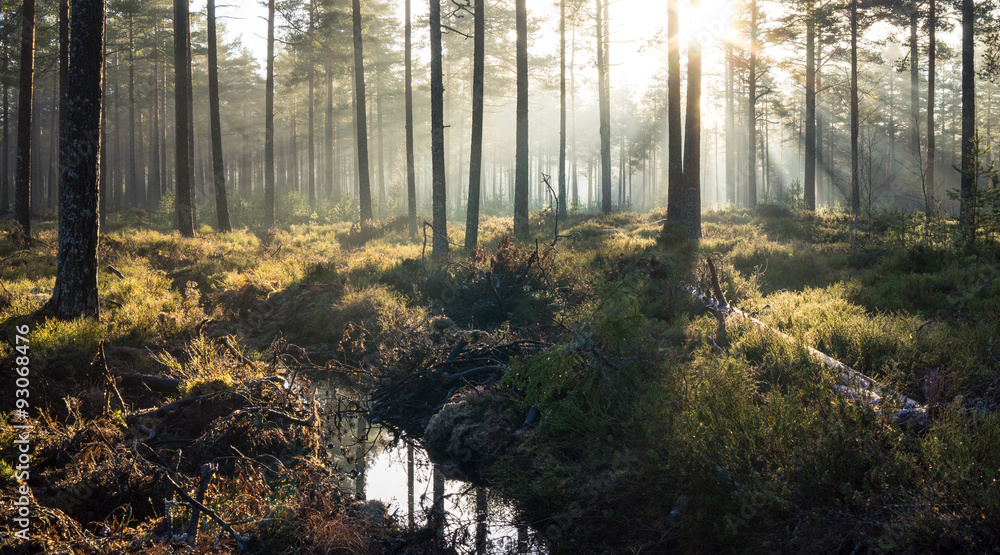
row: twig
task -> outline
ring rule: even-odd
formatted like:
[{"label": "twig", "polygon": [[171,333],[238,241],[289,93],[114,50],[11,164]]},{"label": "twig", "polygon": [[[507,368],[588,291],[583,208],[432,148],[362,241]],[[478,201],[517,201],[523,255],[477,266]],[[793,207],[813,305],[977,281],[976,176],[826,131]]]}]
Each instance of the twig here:
[{"label": "twig", "polygon": [[120,279],[124,279],[124,276],[122,272],[121,272],[113,266],[109,264],[106,268],[108,271]]},{"label": "twig", "polygon": [[[210,482],[216,470],[216,465],[213,463],[206,463],[201,468],[201,477],[198,490],[196,496],[198,503],[202,503]],[[193,506],[191,518],[187,531],[187,542],[188,546],[192,547],[196,544],[200,517],[199,512],[200,510],[198,506]]]},{"label": "twig", "polygon": [[243,539],[233,530],[229,524],[214,511],[192,497],[188,494],[170,477],[165,468],[161,467],[164,477],[169,485],[186,501],[194,507],[196,507],[202,512],[220,525],[224,531],[229,533],[234,540],[238,543]]}]

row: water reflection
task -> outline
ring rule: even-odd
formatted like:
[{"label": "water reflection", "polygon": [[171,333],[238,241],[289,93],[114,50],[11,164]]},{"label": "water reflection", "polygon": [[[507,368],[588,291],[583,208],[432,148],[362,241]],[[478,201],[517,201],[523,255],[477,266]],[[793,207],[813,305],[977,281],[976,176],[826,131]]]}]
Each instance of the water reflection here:
[{"label": "water reflection", "polygon": [[333,386],[326,390],[320,388],[318,399],[323,402],[326,431],[325,441],[333,470],[344,477],[343,487],[363,499],[382,501],[398,522],[408,524],[411,530],[427,527],[439,531],[436,541],[442,546],[453,546],[462,553],[545,553],[540,541],[527,526],[518,523],[517,515],[508,503],[491,494],[489,489],[458,480],[448,480],[437,463],[432,462],[420,446],[405,442],[390,443],[388,432],[380,427],[369,425],[352,406],[356,406],[357,396],[349,390]]}]

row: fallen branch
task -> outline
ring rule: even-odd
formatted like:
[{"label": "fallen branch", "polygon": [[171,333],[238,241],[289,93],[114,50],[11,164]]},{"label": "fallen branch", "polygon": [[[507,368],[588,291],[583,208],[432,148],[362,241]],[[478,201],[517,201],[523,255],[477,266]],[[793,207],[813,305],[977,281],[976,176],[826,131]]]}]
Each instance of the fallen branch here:
[{"label": "fallen branch", "polygon": [[164,467],[160,467],[163,471],[164,477],[169,485],[187,502],[194,508],[195,507],[215,521],[222,527],[223,531],[229,533],[234,540],[239,544],[242,538],[233,530],[231,526],[214,511],[192,497],[171,478]]},{"label": "fallen branch", "polygon": [[[926,408],[916,401],[876,382],[872,379],[824,353],[806,345],[802,345],[811,358],[840,373],[845,386],[838,386],[837,391],[850,397],[863,400],[876,407],[881,404],[883,391],[896,398],[901,403],[901,408],[894,416],[899,423],[911,420],[921,423],[926,419]],[[792,344],[801,344],[797,340],[751,316],[745,312],[731,305],[725,304],[704,294],[694,286],[684,284],[683,289],[699,301],[718,313],[738,316],[763,329],[771,331]]]},{"label": "fallen branch", "polygon": [[174,378],[159,376],[154,376],[139,374],[125,374],[117,376],[118,382],[125,386],[145,386],[154,391],[169,393],[176,393],[180,391],[180,380]]},{"label": "fallen branch", "polygon": [[[201,477],[198,490],[196,496],[197,502],[202,503],[210,482],[218,467],[213,463],[208,463],[201,466]],[[192,506],[192,512],[190,521],[187,532],[187,545],[192,547],[196,544],[200,517],[200,510],[198,506]]]}]

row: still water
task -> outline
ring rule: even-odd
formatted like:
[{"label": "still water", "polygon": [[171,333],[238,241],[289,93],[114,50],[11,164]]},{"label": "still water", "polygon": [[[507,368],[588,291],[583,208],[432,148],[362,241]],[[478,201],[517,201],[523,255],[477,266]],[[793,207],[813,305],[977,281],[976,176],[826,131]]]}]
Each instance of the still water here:
[{"label": "still water", "polygon": [[[333,471],[343,476],[342,487],[363,499],[381,501],[398,523],[413,530],[428,526],[436,514],[443,514],[445,543],[455,546],[459,553],[546,553],[536,533],[520,521],[510,503],[490,493],[489,489],[459,480],[446,479],[442,467],[433,461],[419,445],[400,441],[392,441],[391,433],[383,427],[368,424],[358,411],[352,411],[351,407],[359,406],[357,391],[334,384],[323,386],[317,383],[317,401],[321,404],[325,430],[325,442]],[[440,503],[441,511],[435,511],[435,500]]]}]

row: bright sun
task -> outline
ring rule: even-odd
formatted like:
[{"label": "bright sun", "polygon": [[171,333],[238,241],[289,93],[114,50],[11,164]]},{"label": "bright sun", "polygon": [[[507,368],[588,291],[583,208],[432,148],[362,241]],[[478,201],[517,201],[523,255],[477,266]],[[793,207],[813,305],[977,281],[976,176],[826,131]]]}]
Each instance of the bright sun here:
[{"label": "bright sun", "polygon": [[733,38],[734,31],[732,25],[736,10],[735,0],[702,0],[697,7],[693,7],[688,4],[684,4],[679,7],[680,33],[680,40],[685,43],[693,38],[699,39],[705,48],[719,41]]}]

